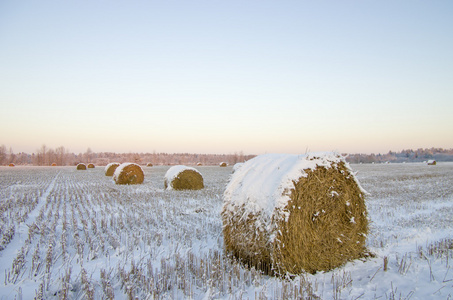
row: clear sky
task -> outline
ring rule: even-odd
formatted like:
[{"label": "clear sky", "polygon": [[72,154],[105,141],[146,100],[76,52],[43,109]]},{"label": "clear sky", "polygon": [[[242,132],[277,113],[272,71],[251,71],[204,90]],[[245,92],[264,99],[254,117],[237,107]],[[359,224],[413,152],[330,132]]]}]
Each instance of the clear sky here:
[{"label": "clear sky", "polygon": [[44,144],[52,149],[64,145],[70,152],[85,152],[88,147],[97,152],[150,152],[229,153],[261,154],[266,152],[299,153],[334,150],[351,153],[383,153],[411,148],[438,147],[453,148],[453,0],[394,1],[210,0],[129,1],[85,0],[69,1],[1,0],[0,5],[0,143],[16,152],[34,152]]}]

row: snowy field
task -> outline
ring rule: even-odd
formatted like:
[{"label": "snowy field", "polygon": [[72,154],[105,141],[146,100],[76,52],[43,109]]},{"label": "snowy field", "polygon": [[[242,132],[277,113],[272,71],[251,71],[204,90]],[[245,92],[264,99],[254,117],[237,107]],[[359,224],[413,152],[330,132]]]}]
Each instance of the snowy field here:
[{"label": "snowy field", "polygon": [[302,299],[453,299],[453,163],[439,163],[435,166],[416,164],[351,165],[364,189],[368,191],[367,205],[371,223],[367,246],[376,257],[352,262],[332,271],[302,275],[285,279],[268,277],[255,270],[249,270],[223,252],[222,222],[220,216],[223,192],[232,170],[232,167],[196,167],[204,177],[205,189],[197,191],[168,191],[163,189],[164,176],[169,166],[144,167],[145,179],[144,184],[133,186],[120,186],[104,175],[104,167],[79,171],[74,167],[0,167],[0,275],[0,299]]}]

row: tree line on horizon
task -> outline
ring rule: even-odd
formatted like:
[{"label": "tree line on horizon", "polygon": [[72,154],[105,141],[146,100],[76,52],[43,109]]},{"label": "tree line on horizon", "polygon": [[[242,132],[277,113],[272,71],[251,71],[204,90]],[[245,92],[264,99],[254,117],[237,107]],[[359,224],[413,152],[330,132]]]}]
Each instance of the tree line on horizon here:
[{"label": "tree line on horizon", "polygon": [[48,147],[44,145],[34,153],[31,154],[22,152],[15,154],[11,148],[7,152],[7,149],[3,144],[0,148],[0,165],[8,165],[12,163],[16,165],[50,166],[54,164],[58,166],[74,166],[80,163],[92,163],[99,166],[104,166],[112,162],[117,162],[121,163],[128,162],[133,162],[142,165],[146,165],[150,163],[154,165],[177,165],[181,164],[188,165],[194,165],[198,164],[205,165],[218,165],[222,162],[233,164],[246,161],[257,155],[245,155],[242,151],[231,154],[203,154],[181,153],[126,153],[104,152],[93,152],[90,147],[83,153],[73,153],[68,151],[62,146],[55,149]]},{"label": "tree line on horizon", "polygon": [[[53,164],[60,166],[72,166],[81,163],[92,163],[99,166],[104,166],[111,162],[133,162],[141,165],[145,165],[150,163],[154,165],[194,165],[198,164],[207,165],[217,165],[224,161],[231,165],[240,162],[247,161],[257,155],[245,155],[242,151],[231,154],[205,154],[183,153],[126,153],[104,152],[94,152],[89,148],[83,153],[74,153],[70,152],[63,146],[53,149],[44,145],[34,153],[30,154],[22,152],[15,154],[11,148],[8,150],[3,144],[0,148],[0,165],[8,165],[12,163],[18,165],[49,166]],[[429,160],[444,161],[453,161],[453,149],[433,148],[420,148],[415,150],[409,149],[398,152],[390,151],[384,154],[348,154],[344,153],[348,162],[353,163],[392,163],[415,162],[421,162]]]},{"label": "tree line on horizon", "polygon": [[415,150],[411,149],[408,149],[397,152],[390,151],[385,154],[349,154],[346,160],[351,163],[395,163],[418,162],[422,162],[430,160],[441,161],[453,161],[453,148],[449,149],[437,148],[420,148]]}]

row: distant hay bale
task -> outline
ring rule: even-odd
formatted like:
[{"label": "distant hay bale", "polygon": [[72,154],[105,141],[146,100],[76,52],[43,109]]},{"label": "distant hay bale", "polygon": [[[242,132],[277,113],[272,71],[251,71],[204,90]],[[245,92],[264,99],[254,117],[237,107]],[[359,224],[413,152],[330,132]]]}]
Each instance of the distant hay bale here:
[{"label": "distant hay bale", "polygon": [[105,176],[113,176],[114,173],[117,167],[120,166],[120,163],[112,162],[114,163],[110,163],[106,165],[105,170]]},{"label": "distant hay bale", "polygon": [[218,165],[221,167],[227,167],[227,163],[226,162],[222,162]]},{"label": "distant hay bale", "polygon": [[138,164],[132,163],[124,163],[119,166],[116,169],[113,175],[113,180],[114,180],[116,184],[139,184],[143,183],[144,179],[144,173],[142,169]]},{"label": "distant hay bale", "polygon": [[52,163],[51,166],[57,166],[57,164],[56,163]]},{"label": "distant hay bale", "polygon": [[91,163],[90,162],[87,166],[87,168],[95,168],[95,165]]},{"label": "distant hay bale", "polygon": [[202,164],[203,163],[199,162],[198,161],[197,166],[202,166]]},{"label": "distant hay bale", "polygon": [[427,164],[430,165],[435,165],[438,163],[434,160],[428,160]]},{"label": "distant hay bale", "polygon": [[198,190],[204,188],[203,178],[201,174],[194,168],[189,167],[181,165],[177,165],[170,168],[166,173],[164,179],[164,186],[166,189],[183,190]]},{"label": "distant hay bale", "polygon": [[81,163],[80,162],[77,166],[77,170],[86,170],[87,168],[85,164]]},{"label": "distant hay bale", "polygon": [[15,164],[14,163],[10,163],[9,166],[10,167],[15,167]]},{"label": "distant hay bale", "polygon": [[147,163],[147,167],[153,167],[153,164],[151,163]]},{"label": "distant hay bale", "polygon": [[305,272],[327,271],[340,266],[348,261],[366,256],[365,240],[368,230],[367,212],[364,199],[365,192],[360,186],[344,157],[334,153],[314,153],[303,155],[269,154],[258,156],[246,162],[233,173],[224,193],[224,204],[222,210],[223,229],[225,249],[248,264],[275,275],[298,274]]}]

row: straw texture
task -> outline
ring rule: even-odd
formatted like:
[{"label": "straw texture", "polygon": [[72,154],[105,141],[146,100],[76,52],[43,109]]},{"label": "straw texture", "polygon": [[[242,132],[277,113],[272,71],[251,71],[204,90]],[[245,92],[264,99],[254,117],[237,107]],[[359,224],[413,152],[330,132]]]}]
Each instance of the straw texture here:
[{"label": "straw texture", "polygon": [[139,184],[143,183],[144,179],[144,173],[142,169],[138,164],[132,163],[124,163],[117,167],[116,169],[113,176],[113,180],[114,180],[116,184]]},{"label": "straw texture", "polygon": [[348,261],[360,258],[366,255],[365,241],[368,230],[367,212],[364,199],[364,193],[345,161],[334,162],[329,166],[321,166],[305,169],[302,176],[293,180],[293,187],[289,193],[289,200],[284,207],[274,209],[269,221],[264,227],[261,212],[253,212],[247,208],[247,203],[241,204],[233,210],[224,208],[222,212],[224,243],[226,251],[230,252],[247,264],[261,269],[267,273],[275,275],[310,273],[331,270],[344,264]]}]

